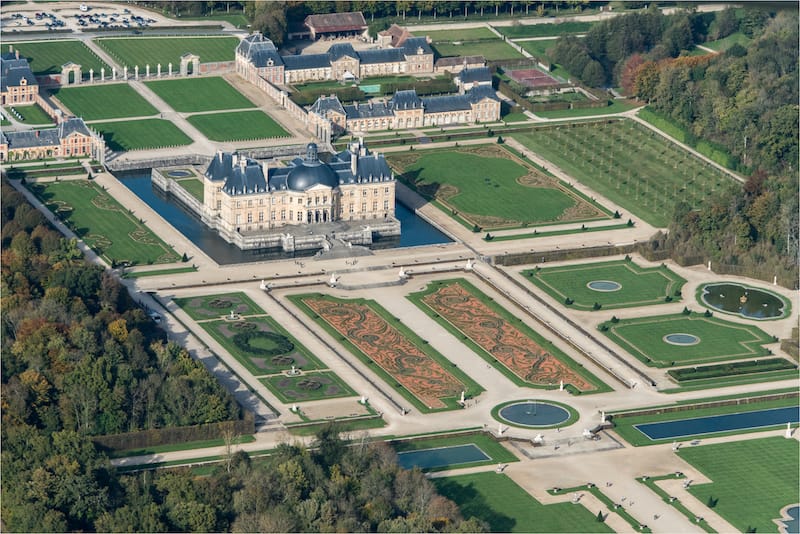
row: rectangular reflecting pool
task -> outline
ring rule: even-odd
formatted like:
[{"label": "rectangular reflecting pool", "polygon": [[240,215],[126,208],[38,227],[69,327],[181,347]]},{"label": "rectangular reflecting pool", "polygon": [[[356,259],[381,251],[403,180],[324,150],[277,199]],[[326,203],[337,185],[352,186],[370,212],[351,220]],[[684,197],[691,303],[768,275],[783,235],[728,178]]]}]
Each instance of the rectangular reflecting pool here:
[{"label": "rectangular reflecting pool", "polygon": [[788,407],[693,418],[683,419],[672,421],[634,425],[635,428],[653,440],[688,437],[739,430],[748,430],[800,422],[800,406]]},{"label": "rectangular reflecting pool", "polygon": [[472,463],[490,460],[490,457],[475,444],[464,444],[466,445],[453,446],[402,452],[398,454],[398,462],[400,466],[406,469],[411,469],[416,466],[422,469],[429,469],[441,467]]}]

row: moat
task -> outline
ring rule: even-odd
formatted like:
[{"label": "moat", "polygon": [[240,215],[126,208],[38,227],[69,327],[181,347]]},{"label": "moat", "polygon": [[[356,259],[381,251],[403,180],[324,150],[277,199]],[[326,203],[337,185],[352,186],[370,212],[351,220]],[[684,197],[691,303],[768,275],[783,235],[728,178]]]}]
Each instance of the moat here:
[{"label": "moat", "polygon": [[[277,249],[244,251],[227,242],[207,227],[193,214],[174,199],[161,193],[152,187],[150,169],[141,170],[116,174],[117,178],[127,187],[175,228],[216,262],[222,265],[299,257],[313,257],[316,251],[299,251],[293,254],[287,254]],[[417,215],[407,207],[398,202],[395,209],[395,217],[401,222],[402,232],[400,237],[377,240],[372,246],[373,249],[410,247],[448,243],[453,242],[450,238]]]}]

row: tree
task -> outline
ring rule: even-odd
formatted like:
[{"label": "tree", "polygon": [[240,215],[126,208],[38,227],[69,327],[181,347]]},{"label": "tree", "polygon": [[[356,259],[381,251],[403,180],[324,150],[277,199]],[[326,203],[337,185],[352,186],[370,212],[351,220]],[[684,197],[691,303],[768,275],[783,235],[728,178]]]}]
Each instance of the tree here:
[{"label": "tree", "polygon": [[592,60],[587,63],[582,72],[581,77],[583,82],[592,87],[602,87],[605,83],[605,73],[602,66],[597,60]]},{"label": "tree", "polygon": [[286,3],[283,1],[257,1],[255,4],[255,12],[253,18],[253,28],[265,34],[278,46],[282,45],[285,39],[287,26],[286,13]]}]

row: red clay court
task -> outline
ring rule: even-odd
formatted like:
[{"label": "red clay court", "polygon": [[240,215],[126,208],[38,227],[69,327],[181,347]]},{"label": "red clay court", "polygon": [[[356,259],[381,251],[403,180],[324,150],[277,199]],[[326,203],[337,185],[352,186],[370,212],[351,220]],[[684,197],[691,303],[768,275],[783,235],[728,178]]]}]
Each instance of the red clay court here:
[{"label": "red clay court", "polygon": [[525,69],[523,70],[515,70],[507,71],[507,73],[511,78],[520,83],[529,87],[541,87],[554,85],[558,85],[561,83],[551,76],[537,69]]}]

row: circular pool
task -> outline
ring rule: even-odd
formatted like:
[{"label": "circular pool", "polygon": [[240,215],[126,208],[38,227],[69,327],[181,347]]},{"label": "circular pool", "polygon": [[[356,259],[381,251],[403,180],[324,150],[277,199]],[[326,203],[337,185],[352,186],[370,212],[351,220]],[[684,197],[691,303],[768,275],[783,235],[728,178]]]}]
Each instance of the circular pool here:
[{"label": "circular pool", "polygon": [[721,312],[739,315],[746,318],[760,320],[781,318],[786,316],[788,308],[783,298],[769,291],[732,283],[719,283],[702,286],[700,297],[701,303]]},{"label": "circular pool", "polygon": [[618,282],[605,280],[597,280],[595,281],[591,281],[587,283],[587,287],[592,290],[602,292],[611,292],[620,290],[623,287]]},{"label": "circular pool", "polygon": [[166,172],[168,176],[174,178],[188,177],[193,175],[194,174],[189,171],[185,170],[174,170]]},{"label": "circular pool", "polygon": [[535,428],[556,426],[566,422],[570,419],[572,415],[567,407],[550,402],[537,400],[529,400],[525,401],[520,401],[501,406],[497,413],[500,420],[517,426]]},{"label": "circular pool", "polygon": [[686,346],[695,345],[700,342],[700,338],[694,335],[685,333],[674,333],[666,335],[662,338],[667,344]]}]

